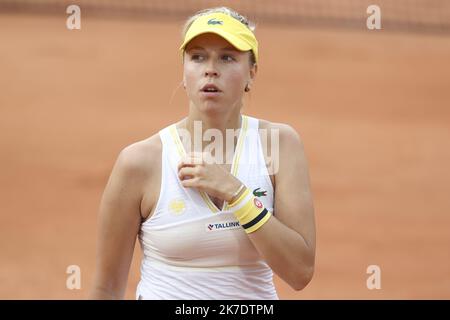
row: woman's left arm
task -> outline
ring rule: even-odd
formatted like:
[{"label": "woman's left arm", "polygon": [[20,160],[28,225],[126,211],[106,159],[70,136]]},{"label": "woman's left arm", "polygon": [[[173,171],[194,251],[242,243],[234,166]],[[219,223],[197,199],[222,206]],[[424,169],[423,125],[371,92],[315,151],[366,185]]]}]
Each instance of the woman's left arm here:
[{"label": "woman's left arm", "polygon": [[309,171],[302,141],[296,131],[288,125],[278,125],[279,133],[279,150],[278,163],[274,163],[278,169],[275,175],[276,186],[274,204],[274,215],[256,231],[248,234],[250,239],[260,254],[270,266],[274,272],[296,290],[302,290],[311,280],[314,272],[315,256],[315,225],[313,201],[310,186]]}]

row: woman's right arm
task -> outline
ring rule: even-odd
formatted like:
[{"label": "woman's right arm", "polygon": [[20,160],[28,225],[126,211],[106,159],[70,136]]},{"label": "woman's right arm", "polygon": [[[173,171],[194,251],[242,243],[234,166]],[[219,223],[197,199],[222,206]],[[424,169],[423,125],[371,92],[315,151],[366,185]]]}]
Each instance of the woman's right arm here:
[{"label": "woman's right arm", "polygon": [[142,196],[142,189],[145,173],[140,149],[137,144],[132,144],[121,151],[115,163],[101,199],[98,220],[98,229],[96,252],[96,266],[93,284],[89,293],[89,299],[124,299],[129,270],[132,259],[136,238],[139,231],[141,221],[140,204]]}]

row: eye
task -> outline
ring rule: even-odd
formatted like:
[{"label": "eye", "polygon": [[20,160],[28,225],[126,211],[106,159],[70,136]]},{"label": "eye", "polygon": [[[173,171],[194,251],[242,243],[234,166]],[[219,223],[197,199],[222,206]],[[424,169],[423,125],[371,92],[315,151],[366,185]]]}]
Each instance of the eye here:
[{"label": "eye", "polygon": [[222,59],[228,62],[230,62],[235,60],[233,56],[229,55],[224,55],[223,54]]},{"label": "eye", "polygon": [[200,61],[204,58],[199,54],[192,54],[191,56],[191,60],[198,61]]}]

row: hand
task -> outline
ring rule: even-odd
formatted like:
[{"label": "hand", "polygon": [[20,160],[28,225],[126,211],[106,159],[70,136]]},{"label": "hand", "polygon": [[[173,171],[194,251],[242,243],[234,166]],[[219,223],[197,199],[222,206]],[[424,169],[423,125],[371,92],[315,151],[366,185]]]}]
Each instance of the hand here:
[{"label": "hand", "polygon": [[237,191],[242,183],[235,177],[221,166],[211,161],[204,161],[208,154],[204,153],[192,152],[181,160],[178,166],[178,175],[183,187],[192,188],[196,188],[200,191],[203,191],[212,196],[228,202],[232,199],[233,194]]}]

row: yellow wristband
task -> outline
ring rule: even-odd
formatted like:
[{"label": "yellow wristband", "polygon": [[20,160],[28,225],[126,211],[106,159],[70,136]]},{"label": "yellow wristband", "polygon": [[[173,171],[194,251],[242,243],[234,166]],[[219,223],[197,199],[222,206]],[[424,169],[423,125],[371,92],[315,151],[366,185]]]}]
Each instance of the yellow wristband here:
[{"label": "yellow wristband", "polygon": [[272,213],[266,209],[263,205],[261,201],[254,196],[247,187],[246,189],[238,199],[229,205],[229,206],[233,213],[247,233],[253,232],[257,230],[268,221]]}]

